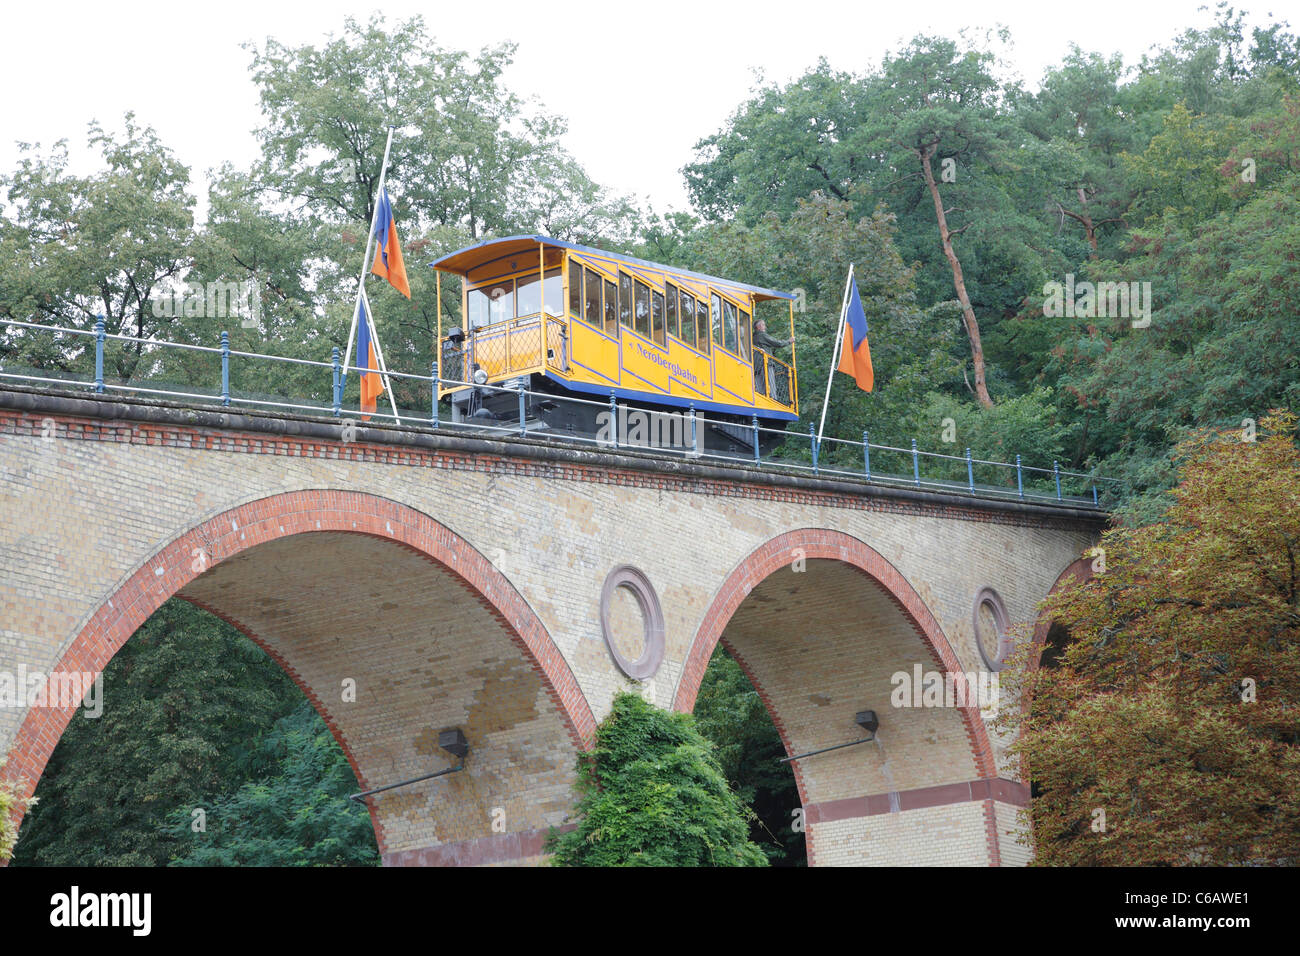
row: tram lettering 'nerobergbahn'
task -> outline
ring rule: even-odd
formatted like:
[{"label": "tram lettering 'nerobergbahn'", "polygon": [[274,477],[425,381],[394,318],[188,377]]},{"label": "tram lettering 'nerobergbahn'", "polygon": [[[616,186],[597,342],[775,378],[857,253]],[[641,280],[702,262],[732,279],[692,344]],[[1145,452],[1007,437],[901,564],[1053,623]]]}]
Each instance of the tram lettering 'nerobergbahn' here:
[{"label": "tram lettering 'nerobergbahn'", "polygon": [[[798,391],[793,339],[793,295],[540,236],[528,235],[492,240],[451,253],[432,264],[435,269],[462,277],[462,326],[440,336],[439,376],[446,384],[438,397],[450,395],[454,421],[518,418],[518,389],[528,391],[526,417],[552,434],[592,434],[599,431],[600,401],[614,395],[620,406],[683,414],[693,407],[706,420],[699,441],[704,451],[752,451],[754,416],[766,428],[781,429],[798,418]],[[756,306],[788,300],[789,338],[776,339],[755,319]],[[760,445],[774,445],[781,437],[765,430]],[[585,402],[551,401],[548,395],[589,399]],[[789,362],[774,354],[789,348]]]}]

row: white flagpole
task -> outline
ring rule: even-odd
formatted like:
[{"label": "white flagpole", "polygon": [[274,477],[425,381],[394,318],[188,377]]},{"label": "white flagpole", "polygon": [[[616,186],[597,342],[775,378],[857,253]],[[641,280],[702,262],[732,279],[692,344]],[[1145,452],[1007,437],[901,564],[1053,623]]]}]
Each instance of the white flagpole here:
[{"label": "white flagpole", "polygon": [[[359,279],[357,295],[343,363],[343,377],[345,382],[351,357],[364,285],[370,262],[371,244],[373,240],[378,211],[382,198],[394,127],[389,125],[379,184],[367,238],[366,249]],[[373,336],[373,319],[371,319],[372,341],[378,342]],[[369,307],[367,303],[367,312],[369,317]]]},{"label": "white flagpole", "polygon": [[370,332],[370,340],[375,350],[379,364],[381,377],[386,392],[389,396],[394,419],[397,424],[401,423],[387,370],[386,364],[378,338],[376,334],[372,309],[363,290],[363,301],[365,302],[367,319]]},{"label": "white flagpole", "polygon": [[842,301],[841,313],[836,335],[836,342],[830,369],[817,437],[817,442],[820,446],[829,399],[829,394],[838,362],[842,346],[844,326],[847,314],[848,298],[854,274],[854,265],[851,263]]}]

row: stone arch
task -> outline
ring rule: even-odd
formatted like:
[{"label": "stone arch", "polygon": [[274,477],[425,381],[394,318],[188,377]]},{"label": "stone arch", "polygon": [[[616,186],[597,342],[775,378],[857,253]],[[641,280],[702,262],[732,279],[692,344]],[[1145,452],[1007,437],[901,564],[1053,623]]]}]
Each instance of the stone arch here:
[{"label": "stone arch", "polygon": [[[497,568],[460,536],[423,513],[389,499],[366,493],[331,490],[299,490],[252,500],[204,520],[164,545],[114,588],[111,594],[90,614],[50,671],[100,672],[143,622],[169,598],[180,596],[228,621],[270,654],[313,702],[344,750],[363,789],[388,782],[372,780],[340,728],[337,714],[258,630],[203,598],[179,592],[260,547],[309,534],[356,536],[393,546],[447,575],[481,611],[495,621],[531,667],[559,717],[573,749],[588,749],[594,741],[596,720],[566,660],[531,607]],[[30,797],[63,731],[78,707],[29,709],[12,742],[3,776],[26,781],[25,795]],[[535,835],[495,841],[495,846],[462,847],[440,855],[435,848],[388,853],[389,837],[372,801],[369,807],[384,862],[492,862],[537,854],[540,845]]]},{"label": "stone arch", "polygon": [[[1091,579],[1095,573],[1093,569],[1094,559],[1088,555],[1084,555],[1073,562],[1064,569],[1050,588],[1045,599],[1072,582],[1085,583]],[[1040,647],[1045,645],[1054,623],[1045,611],[1040,611],[1036,620],[1032,638],[1033,644]],[[1030,669],[1037,668],[1042,655],[1032,654],[1029,660]]]},{"label": "stone arch", "polygon": [[[1069,564],[1058,576],[1044,597],[1044,600],[1072,582],[1085,583],[1093,577],[1093,558],[1086,554]],[[1039,610],[1031,637],[1031,651],[1044,648],[1055,622],[1045,611]],[[1030,777],[1030,769],[1027,757],[1022,755],[1017,765],[1021,784],[1032,796],[1033,788]],[[1040,666],[1042,655],[1036,652],[1029,654],[1026,664],[1029,670],[1034,671]],[[1023,713],[1027,714],[1032,701],[1027,697],[1019,701],[1018,705]],[[1032,852],[1033,832],[1021,830],[1031,843],[1030,852]]]},{"label": "stone arch", "polygon": [[[960,661],[934,615],[902,573],[869,545],[845,533],[821,528],[805,528],[784,533],[764,543],[739,562],[719,589],[702,619],[685,660],[674,699],[675,710],[692,711],[710,657],[720,640],[735,656],[767,706],[789,755],[797,752],[797,736],[784,717],[781,705],[743,649],[723,636],[729,625],[750,596],[775,573],[790,567],[795,558],[844,567],[871,585],[866,590],[881,595],[875,606],[881,615],[890,614],[896,635],[905,630],[941,672],[953,674],[955,683],[964,683]],[[795,762],[795,779],[807,814],[809,863],[815,863],[814,825],[898,811],[900,800],[919,809],[961,804],[967,857],[998,865],[1001,861],[994,801],[1020,801],[1017,783],[998,779],[992,744],[977,706],[969,704],[949,709],[945,724],[950,754],[959,766],[951,772],[952,782],[912,789],[905,792],[870,793],[809,806],[816,796],[801,762]],[[980,805],[977,813],[969,805]],[[980,847],[970,846],[976,838]]]}]

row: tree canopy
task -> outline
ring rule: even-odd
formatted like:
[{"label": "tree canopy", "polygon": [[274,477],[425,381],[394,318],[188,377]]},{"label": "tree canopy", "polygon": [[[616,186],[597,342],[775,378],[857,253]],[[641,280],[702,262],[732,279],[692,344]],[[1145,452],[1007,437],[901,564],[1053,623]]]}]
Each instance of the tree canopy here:
[{"label": "tree canopy", "polygon": [[[14,864],[83,865],[91,858],[100,865],[164,865],[191,852],[208,859],[204,836],[188,833],[194,809],[203,809],[217,840],[238,839],[239,796],[222,799],[223,788],[235,789],[277,767],[279,742],[285,733],[275,722],[296,714],[295,728],[315,742],[310,788],[337,792],[340,786],[355,787],[355,779],[340,749],[317,714],[312,722],[299,708],[303,695],[273,660],[233,627],[181,599],[173,599],[148,619],[106,666],[104,673],[105,697],[113,702],[94,720],[75,714],[54,750],[38,788],[39,802],[30,811],[15,853]],[[320,801],[301,793],[285,796],[282,813],[300,815]],[[327,852],[313,848],[316,841],[336,838],[319,829],[293,834],[306,842],[299,853]],[[366,830],[359,837],[359,850],[375,844],[368,817],[361,808]],[[336,823],[347,823],[348,814],[335,805]],[[273,836],[265,830],[262,836],[246,835],[252,844]],[[294,856],[288,851],[276,862],[291,862]]]},{"label": "tree canopy", "polygon": [[1036,789],[1031,818],[1036,860],[1048,865],[1295,865],[1300,856],[1300,683],[1300,453],[1295,442],[1296,415],[1276,412],[1251,429],[1199,434],[1180,445],[1181,473],[1156,522],[1103,533],[1100,571],[1084,584],[1075,582],[1052,595],[1043,612],[1069,635],[1068,644],[1053,649],[1054,664],[1029,670],[1042,647],[1027,647],[1010,686],[1031,701],[1026,710],[1004,709],[1004,719],[1021,733],[1012,750],[1025,763]]},{"label": "tree canopy", "polygon": [[719,767],[710,742],[700,734],[691,715],[659,710],[631,692],[617,693],[610,713],[598,728],[595,748],[577,759],[577,827],[566,832],[552,832],[547,845],[554,866],[763,866],[767,856],[748,839],[747,812]]}]

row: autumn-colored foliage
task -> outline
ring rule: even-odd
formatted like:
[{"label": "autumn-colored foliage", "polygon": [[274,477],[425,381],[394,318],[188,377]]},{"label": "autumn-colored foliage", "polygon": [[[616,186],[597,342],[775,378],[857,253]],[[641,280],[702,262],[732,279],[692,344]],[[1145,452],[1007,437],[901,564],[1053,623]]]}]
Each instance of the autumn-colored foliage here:
[{"label": "autumn-colored foliage", "polygon": [[[10,859],[16,839],[21,814],[32,804],[36,802],[35,797],[24,799],[19,782],[11,780],[0,780],[0,863]],[[6,761],[0,758],[0,769]]]},{"label": "autumn-colored foliage", "polygon": [[1063,588],[1048,599],[1044,610],[1070,637],[1052,666],[1028,667],[1040,649],[1028,648],[1011,681],[1033,703],[1007,718],[1023,733],[1013,750],[1025,763],[1036,792],[1029,811],[1037,862],[1050,865],[1295,865],[1300,862],[1300,523],[1300,454],[1294,441],[1296,415],[1275,411],[1255,428],[1204,434],[1181,445],[1181,479],[1160,522],[1104,533],[1091,580]]}]

